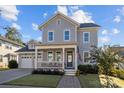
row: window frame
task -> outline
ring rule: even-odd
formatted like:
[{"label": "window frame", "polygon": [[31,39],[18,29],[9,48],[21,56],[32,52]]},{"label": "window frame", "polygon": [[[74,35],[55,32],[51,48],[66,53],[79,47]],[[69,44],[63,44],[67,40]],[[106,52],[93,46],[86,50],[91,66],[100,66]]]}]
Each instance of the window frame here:
[{"label": "window frame", "polygon": [[[48,51],[47,54],[47,60],[48,62],[52,62],[54,59],[54,55],[53,51]],[[51,52],[53,56],[52,59],[52,61],[49,61],[48,54],[49,56],[49,52]]]},{"label": "window frame", "polygon": [[0,46],[1,48],[2,44],[0,41]]},{"label": "window frame", "polygon": [[[53,42],[54,40],[54,31],[48,31],[48,35],[47,33],[48,38],[48,42]],[[53,40],[49,40],[49,33],[52,32],[53,34]]]},{"label": "window frame", "polygon": [[3,55],[0,55],[0,62],[3,62]]},{"label": "window frame", "polygon": [[[60,62],[62,61],[62,57],[61,56],[62,56],[61,51],[56,51],[55,61]],[[61,61],[57,61],[58,54],[57,56],[57,53],[60,52],[60,60]]]},{"label": "window frame", "polygon": [[[90,43],[90,32],[83,32],[83,43]],[[85,34],[88,33],[88,41],[85,41]]]},{"label": "window frame", "polygon": [[88,53],[88,57],[90,57],[90,52],[88,51],[83,51],[83,61],[85,63],[90,63],[90,60],[87,61],[89,62],[86,62],[84,61],[85,59],[84,55],[85,56],[84,54],[87,52]]},{"label": "window frame", "polygon": [[[71,29],[65,29],[63,35],[63,36],[64,41],[70,41],[70,35],[71,37],[70,30]],[[68,31],[69,33],[69,40],[65,40],[65,32]]]}]

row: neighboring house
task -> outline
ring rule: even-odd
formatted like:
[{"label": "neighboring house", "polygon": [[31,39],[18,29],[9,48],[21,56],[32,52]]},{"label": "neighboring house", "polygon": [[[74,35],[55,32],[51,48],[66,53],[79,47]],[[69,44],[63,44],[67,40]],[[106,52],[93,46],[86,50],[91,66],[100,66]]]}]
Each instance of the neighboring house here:
[{"label": "neighboring house", "polygon": [[8,66],[8,62],[11,60],[17,60],[17,56],[15,52],[16,51],[21,48],[24,47],[24,46],[14,41],[8,39],[2,36],[0,36],[0,67],[7,67]]},{"label": "neighboring house", "polygon": [[[120,56],[124,59],[124,46],[113,46],[110,48],[114,49],[114,50],[119,52],[119,56]],[[123,62],[119,64],[119,68],[122,69],[124,69],[124,60],[123,61]]]},{"label": "neighboring house", "polygon": [[[35,46],[41,43],[34,40],[30,40],[25,47],[22,48],[15,52],[17,52],[19,56],[19,68],[34,68],[35,56]],[[38,52],[38,59],[40,57],[41,59],[42,54],[41,56]]]},{"label": "neighboring house", "polygon": [[76,71],[79,64],[93,64],[86,58],[89,56],[89,52],[92,45],[97,46],[98,40],[97,32],[98,32],[100,26],[94,23],[79,23],[75,21],[69,17],[59,12],[58,11],[55,15],[43,24],[39,26],[39,27],[42,32],[42,43],[32,44],[28,43],[27,47],[21,49],[17,51],[19,55],[19,58],[20,68],[36,68],[34,69],[41,68],[50,68],[52,69],[57,68],[65,70],[67,74],[68,73],[74,72]]}]

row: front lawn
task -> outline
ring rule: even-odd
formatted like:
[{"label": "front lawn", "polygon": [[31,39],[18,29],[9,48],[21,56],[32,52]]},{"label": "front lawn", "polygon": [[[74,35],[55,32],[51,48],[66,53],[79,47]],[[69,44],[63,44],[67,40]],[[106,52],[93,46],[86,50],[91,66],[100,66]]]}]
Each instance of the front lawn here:
[{"label": "front lawn", "polygon": [[[88,74],[86,75],[82,75],[78,76],[81,86],[81,87],[86,88],[95,88],[106,87],[106,81],[107,81],[105,77],[105,75],[92,74]],[[120,79],[116,77],[112,77],[110,76],[108,77],[109,81],[109,82],[112,86],[113,87],[119,87],[124,88],[124,80]]]},{"label": "front lawn", "polygon": [[99,80],[99,75],[95,74],[89,74],[85,75],[82,75],[78,76],[81,86],[81,87],[86,88],[100,88],[101,87],[100,78]]},{"label": "front lawn", "polygon": [[57,87],[57,85],[59,81],[61,78],[61,76],[57,75],[30,75],[23,77],[9,82],[5,84],[14,85],[20,85],[27,86],[42,87],[47,87],[52,88],[53,87]]}]

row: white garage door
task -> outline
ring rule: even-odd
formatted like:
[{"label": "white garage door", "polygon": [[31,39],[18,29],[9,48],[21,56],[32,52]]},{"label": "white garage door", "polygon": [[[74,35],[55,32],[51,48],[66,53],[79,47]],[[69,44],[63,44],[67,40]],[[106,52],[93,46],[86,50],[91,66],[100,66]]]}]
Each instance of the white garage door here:
[{"label": "white garage door", "polygon": [[20,63],[20,66],[18,67],[23,68],[33,68],[33,63],[31,59],[22,59]]}]

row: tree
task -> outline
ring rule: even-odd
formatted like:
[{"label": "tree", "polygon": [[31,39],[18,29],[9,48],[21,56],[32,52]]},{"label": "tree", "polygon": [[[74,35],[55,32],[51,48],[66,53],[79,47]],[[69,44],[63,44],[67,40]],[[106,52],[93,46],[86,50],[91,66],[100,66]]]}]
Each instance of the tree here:
[{"label": "tree", "polygon": [[113,50],[110,46],[106,47],[102,47],[98,48],[94,46],[91,46],[94,48],[90,51],[91,59],[96,59],[96,61],[98,65],[99,69],[99,73],[105,74],[106,75],[107,85],[108,87],[109,85],[108,77],[109,73],[113,70],[111,69],[114,69],[115,64],[119,64],[117,63],[122,62],[122,58],[118,55],[118,51]]},{"label": "tree", "polygon": [[22,43],[21,37],[22,37],[20,33],[18,32],[16,28],[7,26],[8,27],[4,27],[4,28],[6,31],[5,37],[11,40],[16,41],[19,43]]}]

